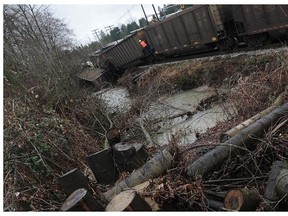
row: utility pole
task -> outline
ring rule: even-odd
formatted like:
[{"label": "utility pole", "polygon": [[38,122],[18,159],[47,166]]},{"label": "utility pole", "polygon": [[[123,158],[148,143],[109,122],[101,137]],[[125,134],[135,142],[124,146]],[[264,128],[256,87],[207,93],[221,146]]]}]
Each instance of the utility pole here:
[{"label": "utility pole", "polygon": [[110,25],[105,27],[106,31],[108,28],[111,32],[112,31],[112,27],[114,27],[114,25]]},{"label": "utility pole", "polygon": [[141,7],[142,9],[147,22],[147,25],[149,25],[149,23],[143,6],[141,3]]},{"label": "utility pole", "polygon": [[94,33],[94,36],[95,34],[98,39],[103,49],[103,47],[104,47],[102,43],[98,34],[98,29],[94,29],[92,32]]},{"label": "utility pole", "polygon": [[154,6],[154,4],[152,4],[153,9],[157,19],[159,22],[159,18]]},{"label": "utility pole", "polygon": [[119,41],[115,40],[116,39],[112,37],[111,32],[113,29],[111,28],[115,26],[114,25],[110,25],[105,27],[106,33],[108,29],[109,30],[111,31],[109,32],[111,37],[114,41],[116,41],[117,45],[119,43],[117,42]]}]

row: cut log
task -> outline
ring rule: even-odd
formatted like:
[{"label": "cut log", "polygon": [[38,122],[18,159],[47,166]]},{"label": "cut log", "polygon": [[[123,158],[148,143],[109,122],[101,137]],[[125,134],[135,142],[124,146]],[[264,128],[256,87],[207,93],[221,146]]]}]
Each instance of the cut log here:
[{"label": "cut log", "polygon": [[106,211],[150,211],[152,210],[150,206],[146,203],[144,199],[142,199],[138,193],[134,190],[130,189],[131,190],[126,190],[120,193],[113,198],[107,206],[106,209]]},{"label": "cut log", "polygon": [[109,190],[104,194],[105,198],[109,201],[116,195],[122,191],[124,189],[131,188],[148,180],[159,176],[163,173],[171,166],[173,157],[172,156],[169,152],[169,151],[166,149],[156,155],[140,168],[136,170],[128,176],[123,180],[116,184],[113,188]]},{"label": "cut log", "polygon": [[149,156],[143,144],[135,143],[118,143],[113,146],[113,151],[116,163],[120,172],[126,171],[131,172],[136,169],[137,169],[143,165],[148,157]]},{"label": "cut log", "polygon": [[266,202],[269,205],[266,207],[270,207],[273,208],[274,204],[275,204],[284,197],[288,195],[288,164],[287,162],[279,161],[275,161],[272,166],[271,170],[267,184],[264,195]]},{"label": "cut log", "polygon": [[110,146],[111,147],[116,144],[120,142],[121,140],[121,134],[119,129],[114,127],[110,128],[108,131],[107,129],[106,136],[107,140]]},{"label": "cut log", "polygon": [[282,101],[283,95],[285,93],[281,93],[277,98],[273,104],[273,105],[257,114],[245,121],[231,129],[220,136],[220,141],[223,142],[224,142],[235,135],[240,131],[253,123],[264,116],[268,114],[283,104],[283,99]]},{"label": "cut log", "polygon": [[276,123],[282,116],[288,115],[288,102],[282,106],[280,108],[276,109],[269,114],[260,119],[249,126],[225,142],[226,145],[221,145],[215,148],[202,156],[187,167],[187,174],[195,178],[197,174],[203,177],[212,172],[217,166],[221,166],[224,161],[231,155],[239,154],[243,154],[244,151],[240,152],[238,147],[243,147],[244,144],[246,148],[250,149],[255,147],[254,143],[261,137],[264,135],[265,131],[267,131],[269,127]]},{"label": "cut log", "polygon": [[89,166],[93,173],[97,181],[97,183],[102,184],[111,184],[113,183],[117,180],[119,176],[119,172],[116,166],[115,165],[113,157],[111,148],[103,150],[88,156],[87,159]]},{"label": "cut log", "polygon": [[84,188],[80,188],[73,192],[65,201],[61,207],[61,211],[98,211],[103,210],[102,206],[98,203],[96,199],[85,189]]},{"label": "cut log", "polygon": [[68,196],[74,192],[76,190],[80,188],[84,188],[88,190],[88,180],[81,171],[77,168],[74,169],[66,173],[58,178],[58,182],[65,193]]},{"label": "cut log", "polygon": [[228,210],[241,211],[255,211],[261,201],[259,193],[256,190],[252,189],[251,190],[247,188],[243,188],[239,189],[235,189],[228,191],[226,195],[225,194],[224,204],[224,208]]}]

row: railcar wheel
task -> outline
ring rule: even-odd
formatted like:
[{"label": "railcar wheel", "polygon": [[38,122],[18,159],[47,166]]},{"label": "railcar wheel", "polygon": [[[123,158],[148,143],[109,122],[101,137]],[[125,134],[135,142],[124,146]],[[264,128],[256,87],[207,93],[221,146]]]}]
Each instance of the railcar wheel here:
[{"label": "railcar wheel", "polygon": [[268,39],[267,34],[263,34],[265,33],[261,34],[260,34],[248,36],[244,38],[245,45],[246,43],[248,47],[256,47],[263,46],[267,40]]}]

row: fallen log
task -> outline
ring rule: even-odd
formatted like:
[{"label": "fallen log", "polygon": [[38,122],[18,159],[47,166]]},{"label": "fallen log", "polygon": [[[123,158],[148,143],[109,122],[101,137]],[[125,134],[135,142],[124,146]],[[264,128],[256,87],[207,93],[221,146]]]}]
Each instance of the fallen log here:
[{"label": "fallen log", "polygon": [[273,209],[275,204],[280,200],[283,198],[288,195],[288,163],[286,162],[279,161],[275,161],[272,166],[271,170],[267,184],[264,195],[264,197],[268,206],[266,207]]},{"label": "fallen log", "polygon": [[255,190],[253,189],[251,190],[247,188],[241,188],[239,189],[235,189],[229,190],[225,196],[224,201],[224,207],[226,210],[241,211],[255,211],[261,201],[259,193]]},{"label": "fallen log", "polygon": [[80,188],[84,188],[88,190],[88,180],[81,171],[77,168],[75,168],[68,172],[58,178],[58,182],[65,193],[68,196],[74,192],[76,190]]},{"label": "fallen log", "polygon": [[273,104],[273,105],[264,110],[259,113],[248,119],[236,126],[226,132],[220,136],[220,142],[224,142],[235,135],[240,131],[253,123],[264,116],[268,114],[272,111],[277,108],[283,104],[283,97],[284,93],[281,93],[277,98]]},{"label": "fallen log", "polygon": [[159,123],[163,121],[171,120],[176,118],[180,117],[184,118],[182,117],[186,116],[190,118],[198,112],[196,110],[192,112],[190,111],[186,111],[173,115],[166,117],[164,117],[158,118],[152,121],[153,124],[155,124]]},{"label": "fallen log", "polygon": [[115,165],[112,153],[112,150],[113,149],[109,148],[90,155],[87,158],[88,163],[91,170],[97,181],[97,183],[102,184],[109,184],[113,183],[117,180],[119,176],[119,172],[116,166]]},{"label": "fallen log", "polygon": [[106,211],[150,211],[152,210],[150,206],[146,203],[144,199],[142,199],[138,193],[134,190],[131,189],[123,191],[114,197],[107,206],[106,209]]},{"label": "fallen log", "polygon": [[215,89],[216,94],[209,97],[205,99],[202,99],[198,104],[196,108],[196,111],[203,111],[207,109],[210,109],[211,107],[212,102],[213,102],[217,101],[222,100],[222,101],[227,99],[227,94],[219,94],[217,90]]},{"label": "fallen log", "polygon": [[126,171],[131,172],[136,169],[137,169],[143,165],[148,157],[149,156],[143,144],[137,143],[118,143],[113,146],[113,152],[115,159],[115,161],[120,172]]},{"label": "fallen log", "polygon": [[144,182],[150,179],[155,178],[159,176],[164,172],[171,166],[173,157],[172,156],[169,152],[169,151],[165,149],[156,155],[140,168],[136,170],[128,176],[123,180],[118,183],[104,194],[105,198],[109,201],[116,195],[122,191],[122,190],[127,188],[131,188]]},{"label": "fallen log", "polygon": [[254,143],[261,137],[264,135],[265,131],[267,131],[269,127],[276,123],[282,116],[288,115],[288,102],[282,106],[276,109],[269,114],[258,120],[225,142],[224,141],[224,145],[221,145],[213,149],[195,161],[187,167],[187,174],[194,178],[198,175],[202,175],[202,177],[206,176],[209,173],[213,171],[216,167],[221,165],[231,154],[244,154],[239,149],[243,148],[243,144],[246,148],[250,149],[255,147]]},{"label": "fallen log", "polygon": [[83,188],[79,188],[70,195],[61,206],[61,211],[99,211],[103,210],[103,208],[97,201],[87,190]]}]

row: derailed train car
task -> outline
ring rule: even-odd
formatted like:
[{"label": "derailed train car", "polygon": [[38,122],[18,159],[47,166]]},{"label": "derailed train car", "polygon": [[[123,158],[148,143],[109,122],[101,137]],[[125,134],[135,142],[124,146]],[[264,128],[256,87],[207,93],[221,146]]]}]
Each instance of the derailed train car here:
[{"label": "derailed train car", "polygon": [[139,45],[138,41],[138,37],[136,33],[135,33],[128,36],[121,40],[117,41],[115,45],[103,51],[99,57],[103,68],[108,68],[110,63],[111,64],[117,68],[125,68],[130,66],[131,65],[136,65],[140,63],[142,58],[144,57],[144,52],[143,54],[142,49]]},{"label": "derailed train car", "polygon": [[234,48],[241,44],[245,44],[250,46],[260,45],[272,39],[287,39],[288,35],[288,5],[195,5],[180,12],[144,28],[120,41],[113,46],[101,52],[99,56],[101,67],[111,72],[119,73],[129,67],[144,64],[151,59],[143,50],[139,43],[139,39],[146,41],[154,52],[152,57],[156,59],[164,59],[161,57],[170,57],[176,55],[180,55],[197,52],[200,50],[207,50],[216,48],[224,50]]}]

